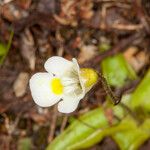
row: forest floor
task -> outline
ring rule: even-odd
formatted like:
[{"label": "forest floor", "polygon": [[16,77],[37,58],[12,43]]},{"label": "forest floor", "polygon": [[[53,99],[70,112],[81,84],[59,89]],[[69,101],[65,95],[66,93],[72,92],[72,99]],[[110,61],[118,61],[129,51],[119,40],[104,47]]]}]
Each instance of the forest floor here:
[{"label": "forest floor", "polygon": [[[44,71],[44,62],[50,57],[54,55],[58,55],[70,60],[74,57],[76,58],[81,66],[94,68],[100,71],[100,62],[107,57],[115,55],[119,53],[123,53],[126,59],[131,65],[141,79],[142,79],[148,69],[150,62],[150,2],[147,0],[142,0],[142,2],[134,0],[0,0],[0,42],[5,44],[9,41],[11,32],[14,32],[13,38],[11,43],[11,47],[4,60],[2,63],[0,70],[0,149],[5,150],[16,150],[21,143],[22,139],[28,136],[31,141],[33,149],[37,149],[41,150],[45,148],[49,142],[67,127],[68,123],[68,117],[71,116],[77,117],[85,112],[97,107],[100,104],[104,102],[106,93],[102,87],[96,87],[93,91],[89,93],[88,101],[82,101],[78,109],[74,113],[67,115],[62,114],[58,112],[55,106],[54,107],[42,109],[37,106],[32,99],[28,83],[30,78],[34,73]],[[114,150],[118,149],[116,144],[108,137],[101,142],[90,149],[91,150],[99,149],[99,145],[104,150]],[[109,51],[100,52],[99,47],[102,43],[108,43],[112,46]],[[139,149],[144,150],[150,150],[150,139]],[[135,84],[131,83],[130,88],[135,88]],[[125,93],[127,89],[120,89]]]}]

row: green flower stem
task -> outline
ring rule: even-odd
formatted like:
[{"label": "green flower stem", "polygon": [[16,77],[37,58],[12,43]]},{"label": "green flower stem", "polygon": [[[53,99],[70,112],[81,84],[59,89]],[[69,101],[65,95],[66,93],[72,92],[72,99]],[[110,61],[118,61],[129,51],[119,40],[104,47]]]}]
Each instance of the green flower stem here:
[{"label": "green flower stem", "polygon": [[142,122],[138,119],[138,118],[135,112],[130,109],[127,105],[119,101],[121,101],[121,98],[118,97],[114,94],[109,85],[108,85],[106,80],[101,73],[98,73],[98,75],[102,84],[104,89],[106,92],[110,97],[114,105],[115,105],[119,104],[123,109],[127,111],[132,118],[139,124]]}]

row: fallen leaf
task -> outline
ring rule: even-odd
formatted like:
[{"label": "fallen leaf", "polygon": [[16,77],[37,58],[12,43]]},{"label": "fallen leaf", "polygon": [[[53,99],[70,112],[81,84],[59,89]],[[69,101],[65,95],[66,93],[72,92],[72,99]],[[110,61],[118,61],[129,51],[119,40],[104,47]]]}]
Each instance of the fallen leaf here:
[{"label": "fallen leaf", "polygon": [[20,97],[24,95],[25,94],[29,79],[29,74],[24,72],[21,72],[18,76],[16,80],[13,85],[13,89],[16,96],[16,97]]},{"label": "fallen leaf", "polygon": [[124,52],[124,56],[127,61],[132,67],[136,72],[139,72],[142,68],[147,62],[148,61],[148,57],[147,57],[145,52],[143,51],[138,52],[138,51],[137,47],[130,47]]},{"label": "fallen leaf", "polygon": [[28,16],[28,13],[22,9],[17,6],[16,4],[12,3],[8,3],[4,5],[3,4],[2,11],[2,16],[6,19],[12,22]]},{"label": "fallen leaf", "polygon": [[34,70],[35,66],[35,58],[36,60],[35,55],[35,51],[34,40],[32,35],[30,31],[28,30],[30,29],[26,29],[25,31],[21,36],[21,46],[20,44],[21,49],[21,53],[23,57],[28,63],[31,70]]},{"label": "fallen leaf", "polygon": [[85,45],[81,47],[81,51],[78,58],[79,63],[84,63],[84,62],[89,60],[95,56],[96,56],[97,52],[96,53],[97,47],[93,45]]}]

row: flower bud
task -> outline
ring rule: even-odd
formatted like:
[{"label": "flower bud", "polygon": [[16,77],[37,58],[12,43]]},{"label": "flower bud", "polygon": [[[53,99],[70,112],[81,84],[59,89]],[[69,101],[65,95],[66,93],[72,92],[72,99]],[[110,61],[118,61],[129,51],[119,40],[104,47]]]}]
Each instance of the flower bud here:
[{"label": "flower bud", "polygon": [[88,68],[81,68],[80,71],[80,75],[83,81],[86,88],[90,88],[91,87],[96,83],[98,79],[98,75],[96,71],[94,69]]}]

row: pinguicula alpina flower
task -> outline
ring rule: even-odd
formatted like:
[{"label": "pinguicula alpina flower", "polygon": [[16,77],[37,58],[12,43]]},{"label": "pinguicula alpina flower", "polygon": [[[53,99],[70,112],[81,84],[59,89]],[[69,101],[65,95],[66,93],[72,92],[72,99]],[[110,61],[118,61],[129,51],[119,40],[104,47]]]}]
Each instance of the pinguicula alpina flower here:
[{"label": "pinguicula alpina flower", "polygon": [[74,57],[71,62],[59,56],[55,56],[50,58],[46,61],[44,66],[47,72],[43,73],[37,73],[32,76],[30,80],[30,87],[32,96],[35,103],[42,107],[46,107],[51,106],[57,103],[58,103],[58,111],[64,113],[70,113],[74,111],[77,107],[79,102],[92,87],[97,81],[98,77],[97,73],[92,69],[88,68],[82,68],[80,69],[77,61]]}]

